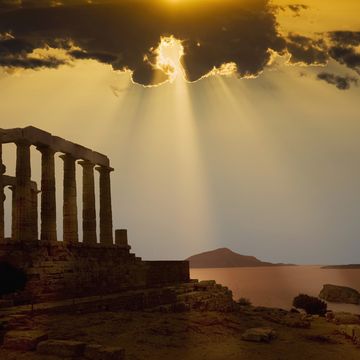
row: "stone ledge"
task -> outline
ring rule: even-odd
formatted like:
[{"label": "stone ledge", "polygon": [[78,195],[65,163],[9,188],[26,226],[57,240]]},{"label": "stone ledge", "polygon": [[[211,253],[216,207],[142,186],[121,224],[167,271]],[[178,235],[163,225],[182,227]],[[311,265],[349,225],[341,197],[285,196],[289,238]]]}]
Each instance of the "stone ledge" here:
[{"label": "stone ledge", "polygon": [[85,343],[76,341],[64,340],[48,340],[39,343],[37,347],[37,353],[44,355],[52,355],[60,357],[78,358],[82,356],[84,352],[85,348]]},{"label": "stone ledge", "polygon": [[4,337],[3,347],[6,349],[16,350],[23,351],[30,351],[35,350],[38,344],[42,341],[47,340],[48,336],[45,332],[40,331],[36,330],[13,330],[6,333]]}]

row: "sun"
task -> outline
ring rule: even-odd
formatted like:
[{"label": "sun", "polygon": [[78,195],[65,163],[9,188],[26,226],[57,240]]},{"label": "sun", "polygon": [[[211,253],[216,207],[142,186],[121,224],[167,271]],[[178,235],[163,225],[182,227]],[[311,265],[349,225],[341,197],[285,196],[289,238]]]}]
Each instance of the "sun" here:
[{"label": "sun", "polygon": [[183,68],[181,64],[181,59],[184,54],[184,48],[181,41],[172,36],[167,37],[161,37],[160,43],[158,47],[153,51],[156,56],[156,61],[155,66],[169,76],[169,82],[173,82],[179,75],[183,77]]}]

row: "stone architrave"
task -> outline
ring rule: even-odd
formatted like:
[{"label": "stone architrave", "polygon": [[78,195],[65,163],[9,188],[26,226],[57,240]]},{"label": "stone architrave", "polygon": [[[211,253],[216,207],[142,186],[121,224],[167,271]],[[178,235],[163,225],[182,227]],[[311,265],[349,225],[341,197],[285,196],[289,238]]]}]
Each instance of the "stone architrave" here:
[{"label": "stone architrave", "polygon": [[71,154],[60,155],[64,162],[63,200],[63,238],[64,242],[69,243],[78,243],[78,224],[77,201],[76,176],[76,160]]},{"label": "stone architrave", "polygon": [[100,243],[106,245],[113,245],[113,232],[112,213],[111,190],[110,174],[114,169],[107,167],[103,166],[99,166],[95,168],[100,174]]},{"label": "stone architrave", "polygon": [[88,244],[97,244],[96,223],[96,216],[95,193],[94,168],[95,164],[89,161],[80,161],[79,163],[83,169],[83,217],[82,221],[83,231],[83,243]]}]

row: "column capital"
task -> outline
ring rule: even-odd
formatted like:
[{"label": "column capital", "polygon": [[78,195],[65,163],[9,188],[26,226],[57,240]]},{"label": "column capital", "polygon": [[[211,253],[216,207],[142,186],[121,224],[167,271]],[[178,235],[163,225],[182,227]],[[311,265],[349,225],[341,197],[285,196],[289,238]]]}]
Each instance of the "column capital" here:
[{"label": "column capital", "polygon": [[95,167],[97,165],[88,160],[80,160],[79,159],[78,164],[80,164],[82,167],[91,169]]},{"label": "column capital", "polygon": [[74,161],[74,162],[78,160],[78,159],[71,154],[69,153],[66,153],[59,155],[59,159],[60,158],[65,161],[68,160]]},{"label": "column capital", "polygon": [[54,155],[57,151],[51,147],[46,145],[39,145],[35,147],[37,148],[36,149],[43,154],[47,154],[52,155],[50,154]]},{"label": "column capital", "polygon": [[33,145],[29,140],[22,138],[24,139],[17,139],[15,142],[16,145],[21,146],[29,146]]},{"label": "column capital", "polygon": [[100,166],[96,166],[95,169],[96,170],[101,173],[109,173],[114,171],[114,168],[106,166],[102,166],[102,165]]}]

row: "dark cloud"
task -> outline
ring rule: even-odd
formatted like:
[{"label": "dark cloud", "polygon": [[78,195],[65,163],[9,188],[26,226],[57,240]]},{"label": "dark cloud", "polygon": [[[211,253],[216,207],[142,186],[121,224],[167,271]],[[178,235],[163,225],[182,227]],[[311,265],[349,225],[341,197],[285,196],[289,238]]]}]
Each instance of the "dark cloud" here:
[{"label": "dark cloud", "polygon": [[344,31],[335,31],[329,33],[332,45],[329,51],[330,56],[337,61],[342,64],[343,64],[359,73],[360,75],[360,53],[357,47],[360,46],[360,32]]},{"label": "dark cloud", "polygon": [[60,65],[64,64],[64,60],[60,60],[53,56],[48,56],[43,58],[37,57],[31,53],[36,49],[32,44],[28,42],[23,40],[15,39],[8,35],[6,36],[0,37],[0,66],[9,67],[15,67],[27,69],[35,69],[44,67],[51,68],[55,68]]},{"label": "dark cloud", "polygon": [[[22,6],[17,6],[0,14],[0,33],[9,32],[18,40],[29,45],[29,50],[47,45],[54,47],[59,47],[58,39],[71,41],[77,46],[77,50],[69,50],[69,56],[79,59],[93,59],[110,64],[116,70],[128,69],[132,71],[134,81],[147,85],[165,81],[169,77],[159,69],[154,69],[153,60],[154,54],[149,50],[158,46],[161,36],[172,36],[183,40],[184,56],[182,60],[188,81],[196,81],[214,68],[231,62],[236,64],[239,76],[254,76],[259,74],[271,59],[271,50],[281,52],[285,47],[285,41],[278,35],[276,20],[267,0],[252,0],[238,2],[228,1],[210,3],[203,1],[195,2],[191,5],[179,3],[175,6],[159,1],[118,1],[113,3],[107,2],[88,4],[84,2],[69,2],[63,1],[61,6],[49,6],[53,2],[45,1],[22,2]],[[26,58],[25,49],[22,58]]]},{"label": "dark cloud", "polygon": [[[168,79],[170,75],[153,66],[156,62],[154,50],[159,44],[161,37],[172,36],[183,41],[184,55],[181,60],[188,81],[196,81],[214,69],[228,63],[235,63],[238,76],[243,77],[258,76],[271,61],[272,51],[283,55],[286,51],[291,55],[290,62],[311,65],[326,64],[330,57],[359,72],[359,55],[356,49],[360,37],[359,32],[334,32],[327,34],[328,42],[298,34],[280,35],[276,19],[277,9],[270,5],[270,0],[244,0],[240,1],[226,0],[213,2],[202,0],[191,2],[168,3],[163,0],[94,0],[90,3],[86,0],[0,0],[0,66],[29,68],[56,67],[76,59],[92,59],[112,66],[114,70],[131,70],[133,81],[146,85],[160,84]],[[39,57],[34,56],[34,51],[47,48],[61,49],[67,54],[67,58],[55,56]],[[286,7],[296,13],[307,8],[306,4],[293,4]]]},{"label": "dark cloud", "polygon": [[356,46],[360,45],[360,32],[344,31],[333,31],[335,32],[330,32],[329,35],[333,43],[334,43],[338,46]]},{"label": "dark cloud", "polygon": [[359,81],[355,78],[350,76],[341,76],[326,72],[322,72],[317,75],[318,79],[326,82],[330,84],[334,85],[340,90],[345,90],[350,89],[351,85],[357,85]]},{"label": "dark cloud", "polygon": [[313,39],[297,34],[289,34],[287,41],[287,49],[291,56],[290,62],[295,63],[301,63],[311,65],[326,64],[328,59],[328,55],[326,46],[325,42],[321,39]]},{"label": "dark cloud", "polygon": [[345,65],[350,68],[356,71],[360,74],[360,52],[359,52],[353,47],[346,47],[336,46],[331,48],[329,52],[332,58],[333,58],[340,63]]}]

